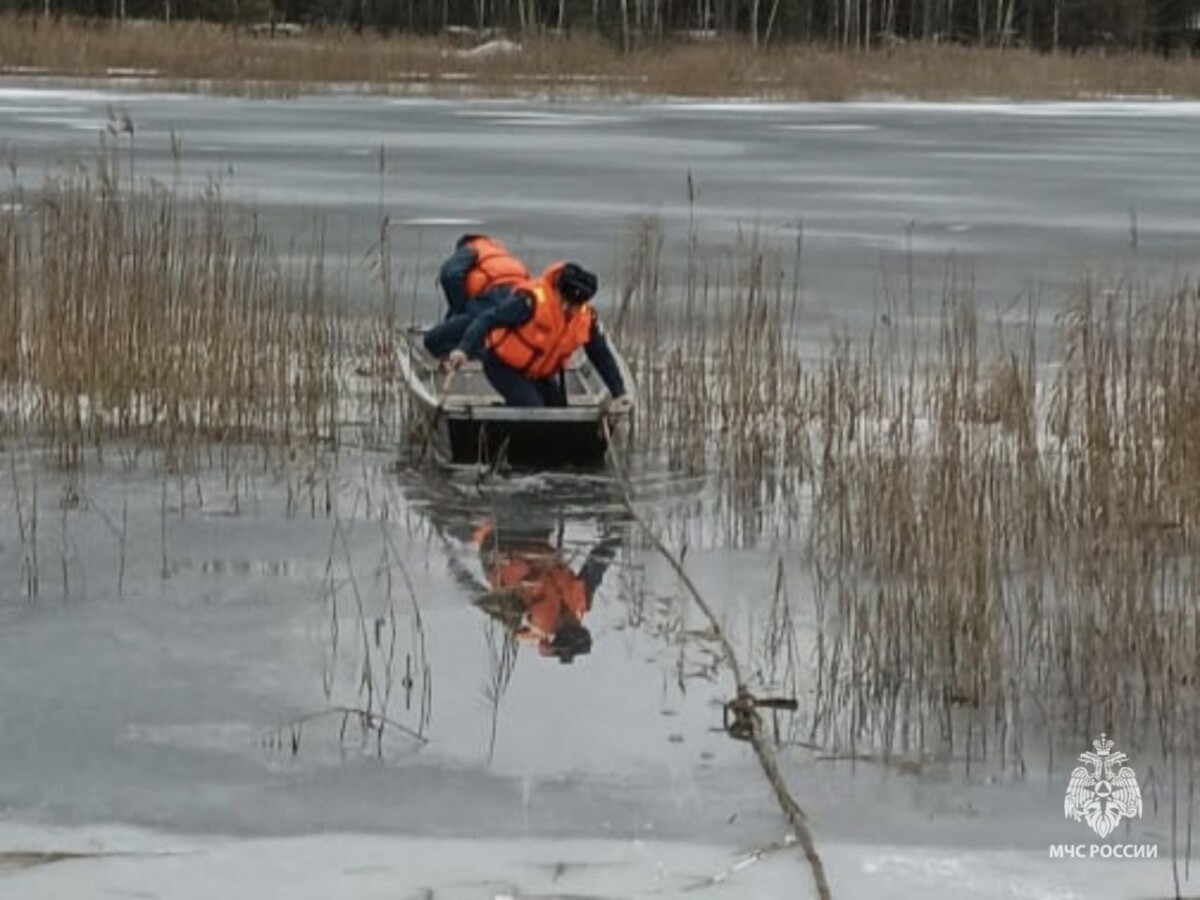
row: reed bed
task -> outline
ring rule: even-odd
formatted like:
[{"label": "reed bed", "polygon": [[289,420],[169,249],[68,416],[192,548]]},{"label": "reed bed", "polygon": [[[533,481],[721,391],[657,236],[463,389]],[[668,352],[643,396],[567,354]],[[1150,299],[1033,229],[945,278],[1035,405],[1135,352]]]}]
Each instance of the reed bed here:
[{"label": "reed bed", "polygon": [[1200,96],[1200,73],[1188,58],[1104,51],[1049,54],[1017,49],[974,48],[931,44],[891,44],[869,51],[840,51],[818,46],[781,45],[757,49],[738,39],[705,43],[671,42],[622,52],[615,44],[587,34],[524,39],[521,53],[464,56],[462,46],[444,38],[359,34],[347,29],[310,29],[299,37],[271,39],[253,36],[235,27],[193,22],[166,24],[141,20],[124,24],[108,20],[54,19],[7,14],[0,16],[0,67],[37,70],[52,74],[93,77],[133,71],[170,82],[175,88],[282,97],[333,83],[347,83],[382,92],[420,90],[458,94],[588,93],[606,95],[746,96],[833,101],[866,97],[1076,99],[1117,94]]},{"label": "reed bed", "polygon": [[[807,597],[782,596],[782,569],[766,629],[765,682],[805,688],[810,701],[802,743],[848,753],[972,762],[988,758],[1023,770],[1032,739],[1118,733],[1127,744],[1169,752],[1194,746],[1200,620],[1197,542],[1200,478],[1200,291],[1190,279],[1165,285],[1080,283],[1048,329],[1032,302],[1023,320],[989,329],[979,322],[969,290],[948,287],[935,331],[894,312],[913,298],[892,298],[887,322],[862,335],[830,339],[821,357],[804,357],[794,335],[797,305],[791,293],[799,257],[750,237],[725,263],[689,266],[672,296],[661,260],[662,235],[649,220],[636,227],[615,324],[646,396],[637,421],[639,448],[677,471],[712,474],[720,486],[712,501],[726,541],[741,545],[794,547],[790,564],[804,572]],[[804,620],[808,668],[797,677],[795,640]],[[675,538],[687,547],[696,543],[682,527]]]},{"label": "reed bed", "polygon": [[102,154],[95,169],[48,179],[37,193],[11,195],[0,231],[0,374],[8,400],[3,423],[9,432],[34,432],[54,445],[60,466],[78,466],[85,450],[115,439],[134,439],[170,449],[181,461],[204,442],[262,442],[282,445],[297,437],[311,442],[335,440],[347,336],[328,299],[316,261],[305,275],[291,278],[280,271],[252,217],[229,204],[216,184],[192,198],[159,186],[134,187],[118,152]]},{"label": "reed bed", "polygon": [[792,339],[800,305],[797,283],[786,271],[795,260],[752,233],[726,252],[703,252],[693,244],[684,273],[667,271],[662,256],[664,238],[659,220],[647,218],[631,227],[621,269],[613,331],[633,371],[641,399],[635,426],[639,450],[651,457],[659,457],[674,473],[694,477],[713,473],[717,483],[713,512],[722,544],[753,545],[765,535],[785,535],[802,519],[803,487],[810,475],[811,449],[797,423],[806,420],[801,362]]},{"label": "reed bed", "polygon": [[[1028,725],[1038,721],[1049,733],[1154,735],[1169,745],[1194,718],[1189,685],[1196,677],[1195,514],[1186,503],[1195,490],[1193,423],[1185,400],[1196,387],[1195,337],[1200,295],[1187,285],[1161,294],[1080,292],[1059,320],[1067,350],[1060,369],[1039,381],[1031,328],[1025,345],[987,367],[976,353],[976,325],[968,308],[948,309],[934,366],[895,385],[876,365],[867,384],[848,385],[867,410],[866,422],[828,407],[815,427],[840,450],[823,458],[814,479],[810,551],[829,615],[822,657],[830,690],[813,728],[840,743],[866,742],[892,750],[933,749],[950,756],[1024,758]],[[815,382],[825,390],[846,391],[841,373],[827,370]]]}]

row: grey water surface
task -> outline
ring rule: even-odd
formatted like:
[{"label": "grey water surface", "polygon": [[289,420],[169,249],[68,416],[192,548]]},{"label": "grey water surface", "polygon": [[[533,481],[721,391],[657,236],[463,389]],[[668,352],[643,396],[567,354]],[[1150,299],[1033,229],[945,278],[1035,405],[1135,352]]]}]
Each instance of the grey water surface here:
[{"label": "grey water surface", "polygon": [[[621,245],[635,217],[660,216],[666,228],[668,265],[681,272],[690,227],[709,249],[756,231],[790,255],[799,246],[807,325],[866,321],[887,293],[936,302],[951,268],[994,308],[1031,292],[1052,294],[1091,271],[1112,274],[1185,268],[1196,258],[1200,228],[1200,105],[1185,102],[796,104],[432,99],[335,94],[273,100],[156,93],[8,79],[0,82],[0,152],[22,184],[34,185],[50,170],[88,160],[112,123],[111,144],[132,159],[134,174],[194,188],[217,180],[227,195],[257,210],[281,254],[303,256],[319,242],[352,303],[367,303],[374,292],[363,263],[387,218],[400,282],[428,309],[435,266],[462,231],[483,230],[505,237],[536,266],[573,256],[612,276],[627,255]],[[701,262],[714,267],[718,258],[711,250]]]}]

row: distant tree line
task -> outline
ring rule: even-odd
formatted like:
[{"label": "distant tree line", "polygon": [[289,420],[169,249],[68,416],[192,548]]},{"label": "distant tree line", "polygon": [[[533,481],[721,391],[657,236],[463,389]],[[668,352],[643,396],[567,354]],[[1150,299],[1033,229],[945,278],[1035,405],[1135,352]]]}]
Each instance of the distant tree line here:
[{"label": "distant tree line", "polygon": [[793,41],[862,49],[908,41],[943,42],[989,46],[1021,46],[1045,50],[1105,47],[1163,52],[1200,49],[1200,0],[0,0],[0,10],[120,18],[199,19],[227,22],[281,22],[351,26],[355,28],[429,34],[464,28],[521,35],[552,33],[599,33],[626,49],[675,37],[744,36],[754,47]]}]

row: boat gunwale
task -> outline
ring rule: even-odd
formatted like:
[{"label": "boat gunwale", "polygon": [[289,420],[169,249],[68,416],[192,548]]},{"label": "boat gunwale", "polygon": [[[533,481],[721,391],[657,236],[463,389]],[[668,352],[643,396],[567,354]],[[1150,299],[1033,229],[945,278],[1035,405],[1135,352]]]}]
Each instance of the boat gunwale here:
[{"label": "boat gunwale", "polygon": [[[585,376],[585,383],[589,388],[589,395],[597,400],[571,404],[565,407],[539,408],[514,407],[498,402],[477,402],[474,397],[452,394],[439,396],[429,383],[431,371],[422,365],[421,358],[426,354],[418,345],[423,328],[415,326],[403,330],[404,346],[398,354],[401,372],[410,390],[427,411],[447,420],[505,423],[515,425],[526,423],[546,423],[581,424],[598,423],[608,415],[606,408],[610,395],[601,382],[601,393],[594,390],[589,382],[596,378],[593,368],[591,376]],[[627,393],[632,394],[632,379],[626,361],[617,349],[609,344],[627,387]],[[586,361],[572,368],[581,369],[588,365]],[[478,363],[471,363],[474,371],[478,371]]]}]

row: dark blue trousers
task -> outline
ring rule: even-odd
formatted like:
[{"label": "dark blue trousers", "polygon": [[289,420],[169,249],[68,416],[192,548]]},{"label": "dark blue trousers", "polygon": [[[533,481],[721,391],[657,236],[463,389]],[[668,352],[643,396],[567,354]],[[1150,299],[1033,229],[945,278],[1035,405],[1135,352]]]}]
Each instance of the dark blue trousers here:
[{"label": "dark blue trousers", "polygon": [[534,381],[497,359],[490,350],[484,352],[482,359],[484,373],[493,387],[499,392],[509,406],[530,408],[566,406],[566,401],[559,377],[555,376],[541,381]]}]

